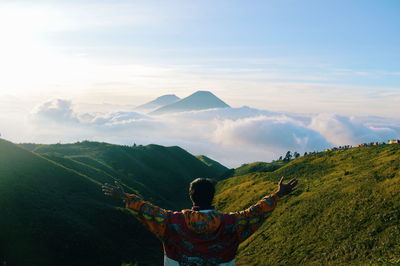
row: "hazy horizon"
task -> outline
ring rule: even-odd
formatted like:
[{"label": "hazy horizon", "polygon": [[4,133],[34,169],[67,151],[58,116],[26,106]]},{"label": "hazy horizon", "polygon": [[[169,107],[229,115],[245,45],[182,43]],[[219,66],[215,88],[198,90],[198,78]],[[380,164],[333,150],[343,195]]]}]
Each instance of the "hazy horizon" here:
[{"label": "hazy horizon", "polygon": [[[124,144],[145,144],[178,145],[195,154],[202,153],[232,167],[255,160],[273,160],[288,150],[307,151],[313,149],[322,149],[327,146],[353,144],[365,141],[385,141],[389,138],[400,138],[400,3],[393,1],[337,1],[330,3],[318,1],[254,1],[251,5],[243,1],[206,1],[198,2],[176,1],[39,1],[4,1],[0,2],[0,29],[3,35],[0,44],[0,132],[4,138],[17,142],[39,142],[43,143],[72,142],[85,139]],[[192,112],[160,117],[134,115],[135,107],[167,93],[184,98],[198,90],[211,91],[232,107],[232,111],[214,110]]]},{"label": "hazy horizon", "polygon": [[179,146],[196,155],[201,154],[211,157],[229,167],[235,167],[255,161],[269,161],[276,160],[288,150],[295,151],[302,153],[306,152],[319,151],[335,146],[350,145],[367,142],[377,141],[381,142],[400,137],[400,119],[391,119],[374,116],[367,116],[361,117],[340,115],[332,113],[304,114],[285,112],[277,112],[259,109],[247,106],[187,111],[178,113],[174,112],[161,115],[152,115],[149,110],[138,110],[132,105],[88,104],[80,104],[64,99],[54,99],[42,103],[26,113],[19,110],[20,120],[17,124],[16,120],[2,119],[3,128],[2,137],[17,142],[30,142],[47,144],[60,143],[71,143],[85,140],[109,142],[116,144],[131,145],[135,144],[139,145],[156,144],[170,146]]}]

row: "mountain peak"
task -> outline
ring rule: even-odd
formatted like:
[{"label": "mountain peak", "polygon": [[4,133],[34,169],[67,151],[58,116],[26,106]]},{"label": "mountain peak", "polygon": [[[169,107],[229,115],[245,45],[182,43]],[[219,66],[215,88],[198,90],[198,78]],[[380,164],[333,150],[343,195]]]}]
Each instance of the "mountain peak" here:
[{"label": "mountain peak", "polygon": [[180,100],[181,99],[174,94],[167,94],[158,97],[155,99],[149,102],[142,105],[136,107],[135,110],[147,112],[153,111],[164,106],[174,103]]},{"label": "mountain peak", "polygon": [[178,97],[174,94],[167,94],[160,96],[156,98],[157,99],[155,100],[160,99],[170,98],[181,99]]},{"label": "mountain peak", "polygon": [[226,108],[230,106],[225,103],[211,92],[209,91],[196,91],[196,92],[183,99],[172,104],[167,105],[160,108],[150,113],[155,115],[159,114],[172,113],[190,111],[198,110],[202,110],[216,108]]},{"label": "mountain peak", "polygon": [[191,95],[210,95],[215,96],[212,92],[203,90],[198,90],[200,91],[197,91]]}]

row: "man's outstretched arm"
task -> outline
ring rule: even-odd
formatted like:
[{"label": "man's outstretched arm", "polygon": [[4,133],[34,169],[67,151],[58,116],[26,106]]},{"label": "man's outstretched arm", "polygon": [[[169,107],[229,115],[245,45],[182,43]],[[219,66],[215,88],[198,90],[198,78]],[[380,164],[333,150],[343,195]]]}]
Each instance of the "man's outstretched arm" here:
[{"label": "man's outstretched arm", "polygon": [[105,195],[110,196],[117,199],[124,200],[126,208],[129,208],[138,220],[143,224],[153,233],[159,237],[162,238],[164,235],[166,227],[166,222],[167,216],[169,211],[163,209],[157,206],[151,204],[145,201],[136,195],[132,194],[125,193],[122,187],[119,183],[115,181],[115,186],[107,183],[102,186],[102,189]]},{"label": "man's outstretched arm", "polygon": [[267,213],[274,210],[280,198],[292,192],[299,180],[295,179],[291,179],[287,184],[283,183],[284,177],[282,177],[279,182],[278,186],[278,190],[274,193],[268,196],[263,197],[262,199],[255,204],[244,210],[234,213],[236,220],[236,229],[240,242],[244,241],[246,239],[258,229],[262,225],[265,220]]}]

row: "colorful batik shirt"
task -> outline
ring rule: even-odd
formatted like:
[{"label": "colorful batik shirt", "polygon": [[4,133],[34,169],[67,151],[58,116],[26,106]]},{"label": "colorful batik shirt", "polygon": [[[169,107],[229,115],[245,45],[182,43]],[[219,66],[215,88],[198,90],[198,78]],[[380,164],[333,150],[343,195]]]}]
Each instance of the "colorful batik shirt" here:
[{"label": "colorful batik shirt", "polygon": [[147,202],[135,195],[131,194],[127,194],[128,198],[126,202],[126,207],[130,209],[137,219],[159,238],[163,243],[165,254],[168,258],[177,262],[181,265],[217,265],[234,260],[236,253],[239,244],[250,236],[262,225],[266,218],[267,213],[273,210],[276,206],[279,197],[275,194],[265,197],[247,209],[237,212],[223,214],[213,210],[204,211],[184,210],[178,212],[174,212],[160,208]]}]

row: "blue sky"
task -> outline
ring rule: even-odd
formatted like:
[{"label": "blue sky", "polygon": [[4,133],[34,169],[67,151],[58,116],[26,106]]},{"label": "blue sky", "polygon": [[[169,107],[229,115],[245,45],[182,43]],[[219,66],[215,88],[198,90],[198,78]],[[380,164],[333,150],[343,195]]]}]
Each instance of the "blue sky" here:
[{"label": "blue sky", "polygon": [[[83,27],[68,31],[59,31],[49,35],[49,41],[64,45],[78,46],[84,48],[139,48],[151,58],[161,56],[168,60],[174,59],[187,60],[193,58],[232,58],[236,57],[255,58],[277,58],[288,57],[299,58],[308,57],[312,60],[328,61],[333,64],[357,69],[399,71],[400,23],[399,15],[400,5],[399,1],[224,1],[163,1],[147,1],[143,6],[143,2],[124,1],[99,1],[83,4],[79,2],[58,7],[72,12],[77,8],[83,8],[90,14],[78,17],[82,19]],[[84,26],[92,18],[100,21],[99,25]],[[109,12],[103,11],[109,5]],[[126,20],[116,18],[127,16]],[[117,19],[115,25],[110,19]],[[125,51],[118,56],[125,56]],[[110,20],[106,22],[101,19]]]},{"label": "blue sky", "polygon": [[397,0],[371,1],[286,1],[34,1],[1,1],[0,6],[1,28],[7,41],[0,45],[0,54],[3,58],[0,68],[6,72],[2,81],[3,95],[15,94],[40,101],[56,97],[67,98],[81,102],[109,102],[117,104],[139,104],[165,93],[175,93],[183,97],[199,89],[209,89],[235,106],[249,105],[278,111],[331,112],[344,114],[393,116],[400,101],[400,4]]},{"label": "blue sky", "polygon": [[[0,44],[0,131],[3,137],[12,141],[45,143],[72,142],[84,139],[131,145],[133,140],[139,144],[179,145],[193,154],[205,154],[231,167],[252,161],[269,161],[277,158],[288,150],[305,151],[322,150],[327,147],[400,138],[400,0],[367,1],[294,1],[290,0],[270,1],[80,1],[76,0],[40,1],[0,0],[0,30],[2,37]],[[161,117],[136,115],[134,107],[161,95],[174,93],[180,97],[185,97],[198,90],[209,90],[233,107],[227,110],[213,110]]]}]

